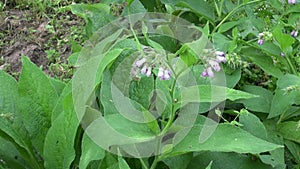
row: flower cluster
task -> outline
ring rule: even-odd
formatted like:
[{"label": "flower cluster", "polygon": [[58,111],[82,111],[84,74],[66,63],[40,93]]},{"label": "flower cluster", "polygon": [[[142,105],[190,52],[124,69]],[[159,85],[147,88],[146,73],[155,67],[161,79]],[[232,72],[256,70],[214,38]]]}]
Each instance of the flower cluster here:
[{"label": "flower cluster", "polygon": [[214,77],[214,71],[217,72],[219,72],[221,70],[220,63],[225,62],[226,62],[226,60],[225,53],[221,51],[209,50],[207,51],[205,51],[205,56],[203,60],[206,64],[206,68],[204,70],[201,75],[204,77]]},{"label": "flower cluster", "polygon": [[264,34],[263,33],[259,33],[258,37],[259,39],[257,43],[260,45],[262,45],[264,42]]},{"label": "flower cluster", "polygon": [[294,30],[289,34],[293,37],[297,37],[298,35],[298,31],[296,30]]},{"label": "flower cluster", "polygon": [[241,68],[246,67],[248,66],[248,62],[243,60],[241,57],[241,56],[234,52],[232,52],[226,55],[226,65],[232,68],[233,69]]},{"label": "flower cluster", "polygon": [[158,73],[158,77],[162,80],[169,80],[171,77],[171,71],[168,69],[166,69],[162,67],[160,67]]},{"label": "flower cluster", "polygon": [[296,4],[296,0],[288,0],[288,4],[292,4],[292,5]]},{"label": "flower cluster", "polygon": [[158,72],[157,77],[161,79],[159,80],[169,80],[171,77],[171,73],[170,69],[168,69],[163,60],[163,55],[158,53],[151,48],[146,46],[147,47],[143,47],[143,52],[139,54],[138,58],[136,60],[133,65],[131,73],[133,76],[137,77],[138,73],[139,70],[140,72],[140,74],[150,77],[157,66],[158,68]]},{"label": "flower cluster", "polygon": [[265,41],[271,40],[272,38],[272,33],[270,32],[263,32],[258,34],[258,40],[257,42],[259,45],[263,45]]}]

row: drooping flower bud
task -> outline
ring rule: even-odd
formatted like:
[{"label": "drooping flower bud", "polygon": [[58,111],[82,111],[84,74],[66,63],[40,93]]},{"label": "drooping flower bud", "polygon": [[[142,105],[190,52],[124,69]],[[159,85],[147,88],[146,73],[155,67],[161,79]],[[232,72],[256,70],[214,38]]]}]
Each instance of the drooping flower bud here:
[{"label": "drooping flower bud", "polygon": [[146,58],[142,58],[142,59],[136,61],[135,64],[137,67],[141,67],[146,61]]},{"label": "drooping flower bud", "polygon": [[221,51],[217,51],[215,52],[217,56],[223,56],[224,58],[225,54],[225,53]]},{"label": "drooping flower bud", "polygon": [[264,34],[264,32],[263,34],[262,32],[258,34],[259,39],[260,38],[263,38]]},{"label": "drooping flower bud", "polygon": [[161,67],[160,67],[158,72],[158,76],[161,80],[163,78],[164,74],[164,69]]},{"label": "drooping flower bud", "polygon": [[152,72],[152,68],[150,67],[148,67],[146,74],[147,77],[151,76]]},{"label": "drooping flower bud", "polygon": [[288,0],[288,3],[293,5],[296,4],[296,0]]},{"label": "drooping flower bud", "polygon": [[224,56],[216,56],[216,61],[220,63],[221,62],[226,62],[226,57]]},{"label": "drooping flower bud", "polygon": [[164,71],[163,80],[169,80],[171,77],[171,71],[167,69],[165,70]]},{"label": "drooping flower bud", "polygon": [[212,68],[217,72],[219,72],[221,69],[219,63],[213,60],[210,60],[209,63]]},{"label": "drooping flower bud", "polygon": [[145,75],[147,71],[147,66],[146,65],[142,67],[144,68],[141,69],[141,74],[144,74]]},{"label": "drooping flower bud", "polygon": [[262,39],[260,39],[256,42],[260,45],[262,45],[264,42],[264,40]]},{"label": "drooping flower bud", "polygon": [[290,34],[292,37],[297,37],[298,35],[298,31],[293,30]]},{"label": "drooping flower bud", "polygon": [[207,72],[208,71],[204,70],[201,75],[203,76],[201,77],[205,77],[208,76]]},{"label": "drooping flower bud", "polygon": [[207,75],[210,77],[214,77],[214,74],[211,67],[208,67],[207,70]]}]

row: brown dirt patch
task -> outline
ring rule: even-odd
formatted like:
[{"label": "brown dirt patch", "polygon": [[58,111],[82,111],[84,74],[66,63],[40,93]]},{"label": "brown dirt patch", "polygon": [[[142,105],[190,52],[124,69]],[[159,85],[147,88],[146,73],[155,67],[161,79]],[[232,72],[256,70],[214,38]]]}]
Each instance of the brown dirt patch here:
[{"label": "brown dirt patch", "polygon": [[[49,65],[57,63],[67,63],[67,58],[72,52],[70,43],[84,41],[81,39],[76,39],[71,36],[74,36],[74,28],[78,27],[78,30],[75,34],[83,31],[83,27],[84,23],[83,20],[77,17],[70,12],[62,13],[56,15],[52,14],[50,18],[42,17],[42,18],[28,10],[10,9],[10,10],[0,13],[0,69],[4,70],[17,77],[17,76],[21,70],[21,59],[22,55],[28,56],[37,66],[41,67],[48,75],[55,76],[54,72],[49,69]],[[47,53],[50,50],[55,51],[55,55],[51,59]]]}]

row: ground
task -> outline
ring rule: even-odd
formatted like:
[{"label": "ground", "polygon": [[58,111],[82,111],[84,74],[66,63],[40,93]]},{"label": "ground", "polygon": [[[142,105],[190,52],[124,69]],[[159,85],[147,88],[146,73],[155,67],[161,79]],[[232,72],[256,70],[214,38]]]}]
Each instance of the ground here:
[{"label": "ground", "polygon": [[51,76],[54,76],[60,78],[65,78],[67,69],[71,69],[68,67],[67,58],[72,52],[72,44],[82,44],[84,40],[84,21],[80,18],[68,11],[60,12],[51,12],[50,14],[40,13],[31,10],[16,8],[10,8],[0,12],[0,69],[8,72],[17,78],[21,70],[21,56],[24,55],[28,56],[36,65],[42,68],[44,72]]}]

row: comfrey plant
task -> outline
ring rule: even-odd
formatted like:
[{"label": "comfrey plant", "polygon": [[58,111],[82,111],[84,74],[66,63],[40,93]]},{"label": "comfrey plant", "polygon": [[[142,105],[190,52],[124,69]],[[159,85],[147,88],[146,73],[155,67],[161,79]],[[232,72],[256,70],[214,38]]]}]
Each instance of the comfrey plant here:
[{"label": "comfrey plant", "polygon": [[[280,169],[300,167],[300,132],[300,77],[299,41],[297,21],[300,15],[299,10],[300,4],[295,1],[279,0],[223,1],[187,0],[156,0],[155,4],[140,0],[129,0],[119,5],[108,0],[98,4],[76,4],[68,7],[71,11],[85,19],[88,35],[93,35],[80,52],[70,56],[69,61],[73,61],[77,70],[72,79],[68,84],[48,76],[26,57],[22,58],[22,71],[18,81],[0,69],[0,168],[41,169],[71,168],[90,169],[135,169],[164,169],[219,168],[226,169],[239,168]],[[246,74],[243,69],[247,62],[256,68],[247,70],[251,73]],[[264,83],[271,83],[274,87],[262,86]],[[114,21],[108,20],[117,16],[122,16]],[[185,18],[194,23],[188,23],[181,18]],[[162,13],[146,13],[147,10]],[[258,30],[268,30],[259,34]],[[253,38],[254,32],[259,36]]]}]

